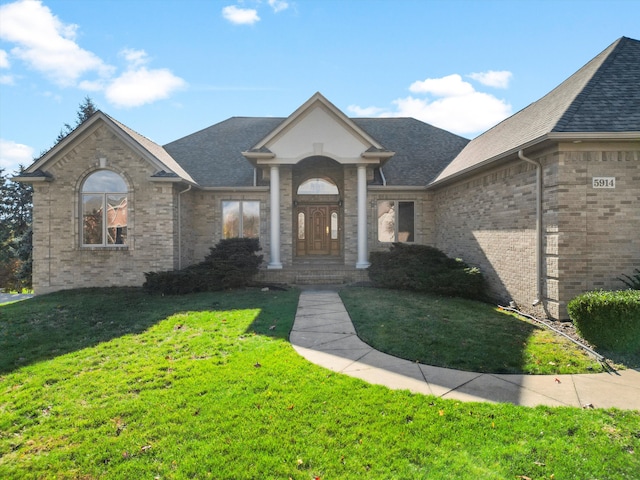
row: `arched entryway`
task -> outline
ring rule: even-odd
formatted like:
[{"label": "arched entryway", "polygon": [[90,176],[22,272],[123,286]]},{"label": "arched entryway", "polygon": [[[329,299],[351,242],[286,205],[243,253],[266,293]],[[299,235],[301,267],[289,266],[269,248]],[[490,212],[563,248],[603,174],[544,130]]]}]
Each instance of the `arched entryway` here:
[{"label": "arched entryway", "polygon": [[294,254],[296,259],[303,260],[338,258],[343,256],[342,219],[342,209],[341,192],[343,188],[343,167],[338,163],[325,157],[312,157],[302,161],[295,166],[293,171],[294,187],[293,231],[294,239]]}]

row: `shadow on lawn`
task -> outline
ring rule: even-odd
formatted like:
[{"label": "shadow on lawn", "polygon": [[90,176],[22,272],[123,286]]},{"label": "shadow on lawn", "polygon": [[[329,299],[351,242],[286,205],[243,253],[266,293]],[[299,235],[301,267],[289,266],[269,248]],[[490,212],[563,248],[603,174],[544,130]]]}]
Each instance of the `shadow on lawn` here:
[{"label": "shadow on lawn", "polygon": [[96,345],[125,335],[141,333],[157,323],[178,312],[193,311],[215,311],[254,308],[261,308],[261,313],[253,322],[251,327],[257,334],[286,339],[295,315],[295,304],[288,309],[293,309],[292,315],[279,314],[277,295],[272,292],[264,294],[255,288],[230,292],[210,292],[178,296],[162,296],[145,293],[141,288],[104,288],[71,290],[35,297],[28,300],[0,306],[0,375],[22,367]]}]

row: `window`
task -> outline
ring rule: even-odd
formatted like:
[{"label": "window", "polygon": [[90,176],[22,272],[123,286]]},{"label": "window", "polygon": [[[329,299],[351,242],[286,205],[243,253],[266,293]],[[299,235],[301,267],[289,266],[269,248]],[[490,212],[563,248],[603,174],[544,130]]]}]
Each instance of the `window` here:
[{"label": "window", "polygon": [[235,238],[239,237],[252,238],[258,238],[260,226],[260,201],[222,201],[223,225],[223,238]]},{"label": "window", "polygon": [[331,182],[321,178],[314,178],[307,180],[299,185],[297,193],[300,195],[336,195],[339,193],[336,185]]},{"label": "window", "polygon": [[378,242],[414,242],[414,202],[406,201],[378,201]]},{"label": "window", "polygon": [[331,227],[331,239],[333,240],[337,240],[338,238],[338,213],[334,211],[334,212],[331,213],[331,221],[330,219]]},{"label": "window", "polygon": [[127,246],[128,203],[126,183],[122,177],[114,172],[106,170],[99,170],[85,179],[81,192],[82,214],[82,246]]},{"label": "window", "polygon": [[305,240],[305,213],[303,212],[299,212],[298,215],[298,240]]}]

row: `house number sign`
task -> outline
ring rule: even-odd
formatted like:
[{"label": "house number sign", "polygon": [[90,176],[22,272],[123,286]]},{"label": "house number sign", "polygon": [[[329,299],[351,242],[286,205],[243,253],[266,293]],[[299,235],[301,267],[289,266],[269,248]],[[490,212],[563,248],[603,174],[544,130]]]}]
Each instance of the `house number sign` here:
[{"label": "house number sign", "polygon": [[595,188],[610,188],[614,189],[615,187],[615,177],[593,177],[592,180],[592,187]]}]

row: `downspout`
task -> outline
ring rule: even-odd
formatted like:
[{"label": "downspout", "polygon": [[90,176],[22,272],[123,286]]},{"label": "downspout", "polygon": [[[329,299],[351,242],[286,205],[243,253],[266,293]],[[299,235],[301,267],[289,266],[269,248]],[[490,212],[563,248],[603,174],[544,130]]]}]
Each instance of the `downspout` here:
[{"label": "downspout", "polygon": [[387,184],[386,182],[386,178],[383,172],[382,167],[380,167],[379,170],[383,184],[383,186],[387,187],[386,186]]},{"label": "downspout", "polygon": [[193,185],[189,185],[188,188],[178,193],[178,270],[181,270],[182,266],[182,243],[181,222],[181,195],[191,190],[192,186]]},{"label": "downspout", "polygon": [[523,150],[518,150],[518,158],[536,166],[536,269],[537,297],[532,304],[534,306],[538,305],[543,300],[542,277],[543,268],[542,264],[543,258],[542,252],[543,248],[542,223],[543,218],[542,203],[543,186],[542,165],[540,161],[531,159],[524,156]]}]

